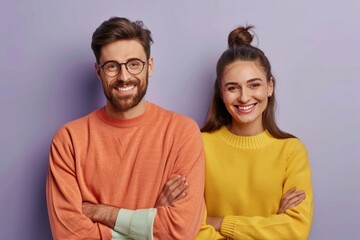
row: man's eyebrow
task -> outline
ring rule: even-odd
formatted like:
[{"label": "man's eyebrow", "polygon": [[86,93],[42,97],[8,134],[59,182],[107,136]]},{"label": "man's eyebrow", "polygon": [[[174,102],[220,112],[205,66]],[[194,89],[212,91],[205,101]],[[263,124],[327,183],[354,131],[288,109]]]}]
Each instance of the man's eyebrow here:
[{"label": "man's eyebrow", "polygon": [[[139,60],[144,61],[141,57],[130,57],[126,59],[123,63],[130,62],[128,61],[135,60]],[[109,60],[104,61],[107,62],[114,62],[121,63],[116,60],[114,59],[109,59]],[[148,60],[144,60],[146,61]]]}]

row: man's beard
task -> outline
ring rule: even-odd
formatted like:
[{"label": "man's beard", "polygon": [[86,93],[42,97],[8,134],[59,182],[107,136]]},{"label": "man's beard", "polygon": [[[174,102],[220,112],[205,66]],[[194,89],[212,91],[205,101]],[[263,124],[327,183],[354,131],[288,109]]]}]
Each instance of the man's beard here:
[{"label": "man's beard", "polygon": [[[147,90],[148,82],[148,75],[146,75],[146,77],[144,85],[141,85],[141,81],[139,79],[126,81],[120,80],[115,81],[113,84],[106,86],[103,81],[103,87],[104,93],[107,99],[111,105],[113,109],[117,112],[125,112],[133,108],[138,105],[145,95]],[[121,96],[112,92],[114,88],[122,87],[127,86],[131,86],[129,85],[134,85],[137,89],[137,91],[135,95],[131,95]]]}]

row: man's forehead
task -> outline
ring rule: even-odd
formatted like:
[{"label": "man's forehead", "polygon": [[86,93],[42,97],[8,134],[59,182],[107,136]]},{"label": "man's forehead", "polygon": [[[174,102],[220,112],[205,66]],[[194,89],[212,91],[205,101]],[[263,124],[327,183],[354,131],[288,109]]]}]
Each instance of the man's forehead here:
[{"label": "man's forehead", "polygon": [[100,60],[110,60],[125,61],[132,58],[140,58],[138,59],[146,60],[146,55],[143,47],[138,41],[134,40],[120,40],[108,44],[102,47]]}]

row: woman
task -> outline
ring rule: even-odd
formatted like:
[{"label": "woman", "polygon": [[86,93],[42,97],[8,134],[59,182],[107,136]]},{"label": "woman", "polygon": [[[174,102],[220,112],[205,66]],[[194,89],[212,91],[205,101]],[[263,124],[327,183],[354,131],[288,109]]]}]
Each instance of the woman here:
[{"label": "woman", "polygon": [[[294,136],[280,130],[275,121],[275,82],[268,59],[260,49],[251,45],[253,37],[249,32],[252,26],[235,28],[229,35],[228,40],[229,48],[222,54],[217,64],[217,77],[214,87],[215,93],[202,132],[204,144],[206,163],[206,173],[205,196],[207,216],[195,240],[230,239],[291,239],[307,239],[310,231],[313,212],[313,201],[310,166],[305,146]],[[187,185],[186,179],[177,176],[169,181],[158,201],[158,205],[168,205],[185,198]]]},{"label": "woman", "polygon": [[[203,225],[196,239],[307,239],[311,226],[313,211],[313,201],[311,179],[311,173],[306,149],[299,139],[288,133],[281,131],[275,121],[275,82],[268,59],[260,49],[251,45],[253,37],[249,32],[252,26],[235,28],[229,35],[228,40],[229,48],[222,55],[217,64],[217,77],[214,88],[215,92],[205,123],[202,129],[204,143],[206,163],[206,177],[205,198],[207,209],[207,224]],[[295,187],[304,190],[297,192]]]}]

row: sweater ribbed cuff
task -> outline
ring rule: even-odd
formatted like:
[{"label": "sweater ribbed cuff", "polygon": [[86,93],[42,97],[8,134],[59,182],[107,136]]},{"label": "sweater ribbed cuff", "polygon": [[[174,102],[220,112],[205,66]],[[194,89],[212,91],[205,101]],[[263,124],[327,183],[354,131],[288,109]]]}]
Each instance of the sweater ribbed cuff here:
[{"label": "sweater ribbed cuff", "polygon": [[220,233],[223,235],[232,239],[234,238],[235,224],[237,220],[237,217],[235,216],[225,216],[223,219],[220,229]]}]

